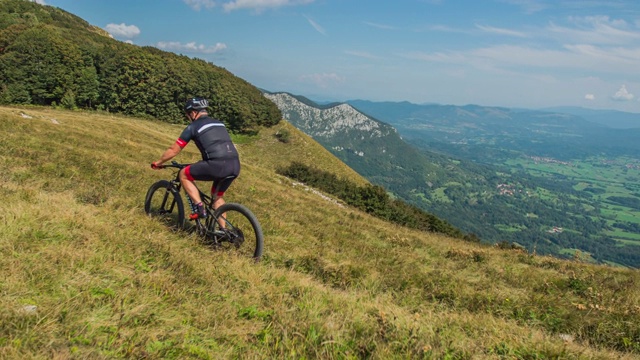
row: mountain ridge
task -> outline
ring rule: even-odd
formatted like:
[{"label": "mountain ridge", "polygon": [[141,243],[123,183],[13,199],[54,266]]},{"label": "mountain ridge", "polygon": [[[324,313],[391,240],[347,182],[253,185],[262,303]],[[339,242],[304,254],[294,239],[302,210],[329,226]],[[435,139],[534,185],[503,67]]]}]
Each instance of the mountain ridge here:
[{"label": "mountain ridge", "polygon": [[[366,101],[357,101],[350,104],[368,115],[381,119],[395,127],[406,139],[414,139],[433,151],[445,151],[449,154],[462,158],[471,158],[475,161],[482,161],[478,146],[489,147],[498,152],[506,149],[522,152],[527,151],[532,156],[549,156],[565,160],[582,156],[586,153],[623,153],[630,156],[640,156],[640,144],[632,138],[632,134],[640,135],[640,128],[623,129],[608,127],[604,124],[587,120],[578,115],[563,113],[493,107],[483,107],[475,105],[462,107],[446,105],[419,105],[393,102],[377,103]],[[468,111],[476,115],[473,123],[463,123],[463,118],[458,116],[459,111]],[[563,151],[553,151],[561,147]]]},{"label": "mountain ridge", "polygon": [[[362,99],[349,99],[342,101],[332,101],[332,103],[346,103],[350,104],[367,103],[382,105],[386,107],[396,105],[417,108],[428,106],[438,107],[463,108],[473,108],[500,109],[518,112],[536,112],[555,113],[579,116],[592,123],[614,128],[626,129],[627,128],[636,128],[640,127],[640,113],[629,112],[611,109],[597,109],[575,106],[558,106],[538,108],[532,108],[512,107],[496,105],[467,104],[463,105],[458,105],[435,103],[428,102],[422,103],[416,103],[408,101],[378,101]],[[613,119],[606,120],[606,116],[613,116]]]},{"label": "mountain ridge", "polygon": [[[302,110],[301,118],[295,122],[305,130],[305,133],[315,136],[322,137],[330,137],[335,135],[341,131],[348,131],[352,129],[365,132],[370,133],[372,137],[382,137],[397,131],[393,127],[371,119],[360,112],[349,104],[344,103],[321,107],[312,101],[305,102],[300,100],[300,98],[288,93],[278,93],[274,94],[265,94],[265,96],[276,104],[281,110],[285,109],[287,112],[283,114],[285,119],[289,120],[293,112],[291,108],[297,105],[290,99],[295,99],[309,108]],[[329,121],[315,122],[318,118]],[[313,113],[306,116],[308,111]]]},{"label": "mountain ridge", "polygon": [[640,113],[633,113],[607,109],[590,109],[579,107],[562,106],[564,107],[554,107],[542,109],[542,110],[546,110],[566,113],[580,116],[589,121],[618,129],[629,129],[640,128]]}]

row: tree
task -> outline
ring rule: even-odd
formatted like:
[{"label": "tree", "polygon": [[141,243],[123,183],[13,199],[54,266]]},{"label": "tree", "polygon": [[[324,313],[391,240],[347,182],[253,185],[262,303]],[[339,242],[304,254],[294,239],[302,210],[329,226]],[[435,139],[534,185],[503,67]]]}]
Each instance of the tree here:
[{"label": "tree", "polygon": [[95,67],[91,66],[85,67],[81,70],[80,76],[77,80],[77,85],[78,93],[76,97],[78,104],[86,108],[92,108],[94,104],[99,98],[99,83],[98,78]]}]

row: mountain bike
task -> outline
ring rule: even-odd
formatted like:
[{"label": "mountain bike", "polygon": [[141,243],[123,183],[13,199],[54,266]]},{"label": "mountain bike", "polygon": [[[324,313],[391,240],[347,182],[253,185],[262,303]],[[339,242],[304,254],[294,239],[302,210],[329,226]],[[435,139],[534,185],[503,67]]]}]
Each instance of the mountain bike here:
[{"label": "mountain bike", "polygon": [[[257,217],[245,206],[237,203],[227,203],[214,210],[213,205],[214,198],[204,193],[198,189],[203,203],[207,209],[208,215],[205,219],[188,217],[195,224],[191,228],[206,244],[221,249],[234,249],[243,256],[252,257],[255,261],[259,261],[263,252],[263,233]],[[171,168],[176,169],[175,176],[172,180],[161,180],[150,186],[145,198],[144,209],[148,215],[159,219],[173,229],[179,231],[186,229],[184,204],[180,193],[181,185],[179,178],[179,171],[190,164],[171,163],[159,166],[159,168]],[[196,213],[196,205],[185,191],[187,201],[192,213]],[[220,181],[212,194],[217,194],[221,185],[228,181],[232,181],[235,177],[231,176]]]}]

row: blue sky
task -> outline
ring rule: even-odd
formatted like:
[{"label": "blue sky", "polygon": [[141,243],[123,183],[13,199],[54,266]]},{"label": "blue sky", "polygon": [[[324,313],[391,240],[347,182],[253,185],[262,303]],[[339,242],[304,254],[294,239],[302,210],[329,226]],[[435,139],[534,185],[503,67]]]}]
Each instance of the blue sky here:
[{"label": "blue sky", "polygon": [[204,59],[225,68],[256,86],[271,91],[285,91],[305,96],[317,101],[341,101],[355,99],[425,103],[541,108],[553,106],[578,106],[597,109],[613,109],[640,113],[640,0],[630,0],[292,0],[35,0],[40,3],[62,8],[110,32],[115,39]]}]

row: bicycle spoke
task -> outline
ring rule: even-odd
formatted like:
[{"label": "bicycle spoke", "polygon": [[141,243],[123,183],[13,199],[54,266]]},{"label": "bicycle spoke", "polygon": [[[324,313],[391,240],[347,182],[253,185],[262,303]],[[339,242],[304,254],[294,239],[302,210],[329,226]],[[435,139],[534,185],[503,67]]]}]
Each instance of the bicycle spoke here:
[{"label": "bicycle spoke", "polygon": [[234,252],[240,256],[257,259],[261,258],[263,245],[262,232],[259,224],[251,212],[244,207],[238,204],[226,204],[217,211],[215,215],[219,221],[211,220],[214,226],[208,228],[214,230],[208,232],[214,245],[220,248],[227,249]]}]

